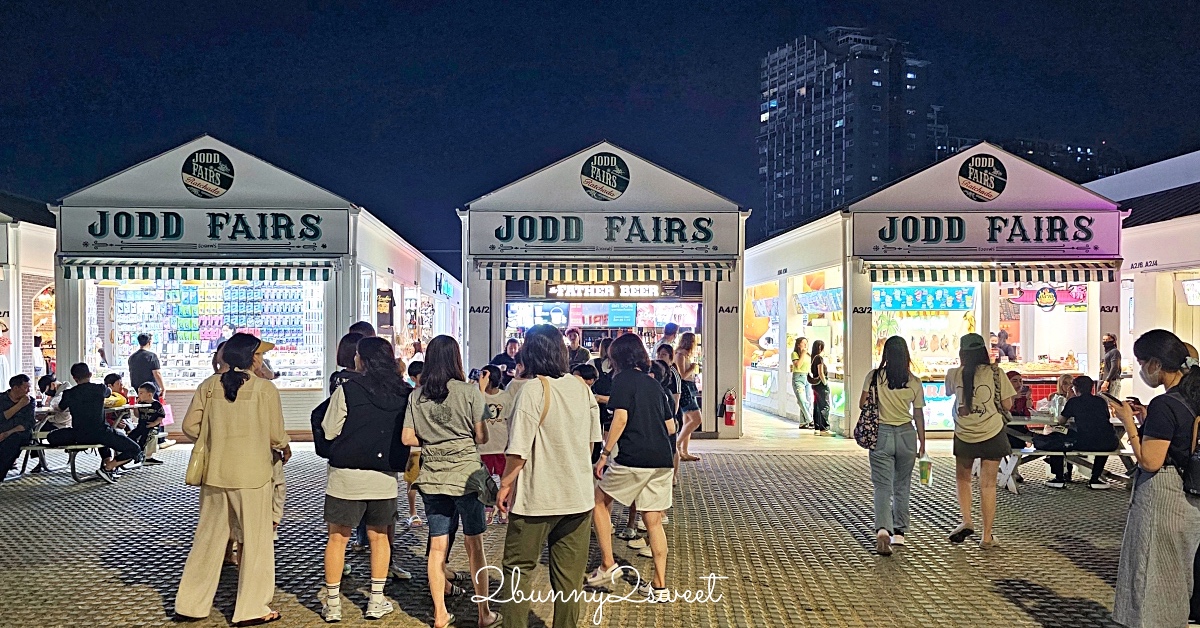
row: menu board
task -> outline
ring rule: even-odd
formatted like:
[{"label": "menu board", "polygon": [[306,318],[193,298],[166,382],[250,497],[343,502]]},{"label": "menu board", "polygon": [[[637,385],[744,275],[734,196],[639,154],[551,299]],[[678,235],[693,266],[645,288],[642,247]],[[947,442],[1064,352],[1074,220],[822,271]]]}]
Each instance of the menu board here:
[{"label": "menu board", "polygon": [[973,310],[975,306],[975,288],[971,286],[895,286],[891,287],[880,287],[872,289],[872,307],[874,311],[964,311]]},{"label": "menu board", "polygon": [[507,312],[508,326],[515,328],[528,328],[541,324],[548,324],[560,327],[567,326],[569,309],[567,303],[555,302],[541,302],[539,303],[507,303]]},{"label": "menu board", "polygon": [[843,308],[843,288],[833,288],[825,290],[797,293],[793,295],[795,314],[805,314],[840,312]]},{"label": "menu board", "polygon": [[636,327],[664,327],[668,322],[673,322],[682,327],[694,329],[697,325],[698,313],[698,303],[637,303],[636,316]]}]

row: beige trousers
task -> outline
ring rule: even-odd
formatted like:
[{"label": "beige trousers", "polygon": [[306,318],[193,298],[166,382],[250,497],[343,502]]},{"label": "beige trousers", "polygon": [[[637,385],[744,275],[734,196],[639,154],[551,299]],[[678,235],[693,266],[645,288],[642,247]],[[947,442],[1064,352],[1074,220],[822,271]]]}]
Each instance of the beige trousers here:
[{"label": "beige trousers", "polygon": [[269,481],[258,489],[225,489],[204,485],[200,491],[200,515],[192,547],[185,564],[175,602],[175,612],[186,617],[208,618],[219,580],[226,548],[233,525],[239,525],[243,531],[237,600],[233,616],[234,623],[268,616],[275,589],[274,550],[272,536],[272,509],[273,487]]}]

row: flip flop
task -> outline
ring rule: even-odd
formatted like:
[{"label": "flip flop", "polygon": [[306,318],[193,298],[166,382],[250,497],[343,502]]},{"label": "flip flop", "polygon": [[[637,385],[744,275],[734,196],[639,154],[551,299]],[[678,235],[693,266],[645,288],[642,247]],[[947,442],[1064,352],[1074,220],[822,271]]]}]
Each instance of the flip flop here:
[{"label": "flip flop", "polygon": [[[455,615],[453,613],[449,613],[449,617],[447,621],[441,628],[446,628],[453,625],[456,619]],[[436,620],[431,624],[436,628],[440,628],[436,625]]]},{"label": "flip flop", "polygon": [[455,583],[459,583],[464,582],[471,583],[472,581],[470,573],[466,571],[455,571],[451,577],[447,578],[448,581]]},{"label": "flip flop", "polygon": [[486,625],[481,624],[479,628],[496,628],[502,625],[503,619],[502,614],[498,611],[494,611],[495,619],[494,621]]},{"label": "flip flop", "polygon": [[268,616],[234,623],[235,627],[240,628],[263,625],[272,623],[282,619],[282,615],[277,611],[273,611]]}]

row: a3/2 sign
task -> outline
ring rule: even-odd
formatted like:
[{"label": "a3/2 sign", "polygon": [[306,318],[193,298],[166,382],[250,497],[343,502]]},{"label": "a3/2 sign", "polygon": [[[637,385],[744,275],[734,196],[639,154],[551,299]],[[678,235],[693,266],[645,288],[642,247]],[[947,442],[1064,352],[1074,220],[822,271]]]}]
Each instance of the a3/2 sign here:
[{"label": "a3/2 sign", "polygon": [[852,313],[857,314],[869,314],[873,312],[872,306],[858,306],[853,308]]}]

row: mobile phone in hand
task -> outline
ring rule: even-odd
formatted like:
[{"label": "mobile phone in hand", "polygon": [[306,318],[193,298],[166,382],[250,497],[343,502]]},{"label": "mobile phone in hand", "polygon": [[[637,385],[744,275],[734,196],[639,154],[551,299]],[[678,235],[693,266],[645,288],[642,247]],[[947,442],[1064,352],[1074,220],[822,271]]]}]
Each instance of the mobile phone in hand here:
[{"label": "mobile phone in hand", "polygon": [[1106,391],[1101,391],[1100,394],[1103,397],[1111,404],[1115,405],[1120,406],[1124,404],[1124,402]]},{"label": "mobile phone in hand", "polygon": [[1137,406],[1143,406],[1143,404],[1138,397],[1134,396],[1129,396],[1125,399],[1132,405]]}]

